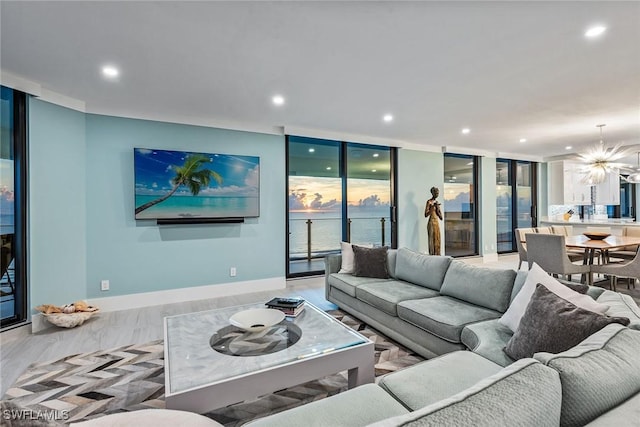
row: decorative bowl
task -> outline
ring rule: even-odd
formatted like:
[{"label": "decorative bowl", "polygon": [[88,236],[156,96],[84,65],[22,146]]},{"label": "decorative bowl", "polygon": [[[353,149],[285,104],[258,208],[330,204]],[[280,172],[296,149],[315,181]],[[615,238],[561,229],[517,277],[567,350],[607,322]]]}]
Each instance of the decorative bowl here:
[{"label": "decorative bowl", "polygon": [[239,312],[233,315],[229,319],[229,321],[232,325],[249,332],[258,332],[281,322],[285,318],[285,314],[281,310],[271,309],[260,308],[256,309],[252,309]]},{"label": "decorative bowl", "polygon": [[611,235],[610,233],[602,232],[586,232],[582,234],[592,240],[602,240],[610,236]]},{"label": "decorative bowl", "polygon": [[99,311],[97,309],[93,311],[80,312],[68,313],[53,313],[47,314],[43,313],[43,316],[52,324],[59,327],[68,328],[72,328],[83,324],[87,320]]}]

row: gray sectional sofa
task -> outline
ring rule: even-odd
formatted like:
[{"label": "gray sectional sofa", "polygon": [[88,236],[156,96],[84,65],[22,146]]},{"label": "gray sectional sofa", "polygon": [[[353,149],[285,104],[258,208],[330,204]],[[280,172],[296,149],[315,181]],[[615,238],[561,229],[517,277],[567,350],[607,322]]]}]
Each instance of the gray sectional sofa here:
[{"label": "gray sectional sofa", "polygon": [[631,297],[591,286],[587,292],[592,298],[609,306],[608,315],[630,318],[629,328],[619,324],[608,325],[574,347],[558,354],[541,353],[515,362],[502,351],[514,333],[498,321],[525,283],[528,272],[480,268],[444,257],[422,255],[406,249],[388,252],[389,279],[373,279],[339,272],[341,263],[340,255],[326,258],[326,298],[383,333],[429,359],[419,364],[385,376],[376,384],[368,384],[341,394],[261,419],[249,424],[256,427],[319,426],[359,426],[382,427],[413,426],[611,426],[640,426],[640,310]]},{"label": "gray sectional sofa", "polygon": [[[347,426],[352,427],[449,426],[499,427],[504,426],[544,427],[549,426],[575,427],[640,426],[640,309],[629,296],[592,287],[587,292],[592,298],[609,306],[608,315],[630,318],[629,327],[611,323],[568,350],[557,354],[541,353],[514,362],[502,350],[514,333],[498,321],[525,283],[528,272],[479,268],[443,257],[423,255],[404,249],[388,251],[387,265],[391,278],[375,279],[340,273],[341,261],[339,255],[326,258],[326,297],[344,310],[429,359],[423,362],[382,377],[377,384],[367,384],[328,398],[250,422],[252,427]],[[135,412],[117,420],[118,414],[78,424],[87,426],[131,425]],[[162,414],[180,416],[169,411],[154,410],[149,414],[138,413],[141,421],[163,425]],[[220,425],[215,422],[194,414],[188,414],[186,425]]]}]

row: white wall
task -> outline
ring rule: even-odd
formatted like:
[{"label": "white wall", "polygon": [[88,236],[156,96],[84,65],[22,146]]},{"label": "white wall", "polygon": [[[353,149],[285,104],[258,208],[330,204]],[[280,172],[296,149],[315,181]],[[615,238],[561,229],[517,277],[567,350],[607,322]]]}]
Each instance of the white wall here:
[{"label": "white wall", "polygon": [[[430,188],[434,186],[439,188],[441,192],[440,200],[443,204],[442,195],[444,184],[444,157],[442,153],[438,153],[405,149],[398,149],[398,247],[405,247],[422,252],[428,252],[427,222],[424,216],[425,203],[431,197]],[[440,252],[444,254],[444,224],[441,220],[442,247]]]}]

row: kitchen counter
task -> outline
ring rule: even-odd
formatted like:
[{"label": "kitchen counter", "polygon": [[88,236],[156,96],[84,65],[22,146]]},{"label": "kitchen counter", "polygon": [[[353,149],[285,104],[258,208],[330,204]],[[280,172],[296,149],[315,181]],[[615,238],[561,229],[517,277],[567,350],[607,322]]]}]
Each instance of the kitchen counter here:
[{"label": "kitchen counter", "polygon": [[539,226],[549,226],[558,225],[573,226],[573,235],[585,233],[588,227],[609,227],[611,230],[611,234],[618,235],[622,235],[622,231],[624,227],[640,227],[640,223],[636,222],[631,219],[610,218],[608,219],[596,219],[574,220],[569,221],[544,219],[539,221]]}]

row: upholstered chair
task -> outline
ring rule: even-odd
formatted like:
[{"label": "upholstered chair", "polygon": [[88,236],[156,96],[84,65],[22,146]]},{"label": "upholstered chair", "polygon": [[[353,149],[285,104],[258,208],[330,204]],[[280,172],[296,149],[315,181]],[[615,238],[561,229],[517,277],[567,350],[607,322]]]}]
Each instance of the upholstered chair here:
[{"label": "upholstered chair", "polygon": [[590,283],[590,265],[580,264],[573,264],[568,255],[565,243],[565,236],[550,234],[534,234],[530,233],[526,234],[527,254],[527,258],[530,266],[535,262],[544,270],[550,274],[559,275],[565,275],[571,281],[571,274],[581,274],[585,276],[587,282]]}]

